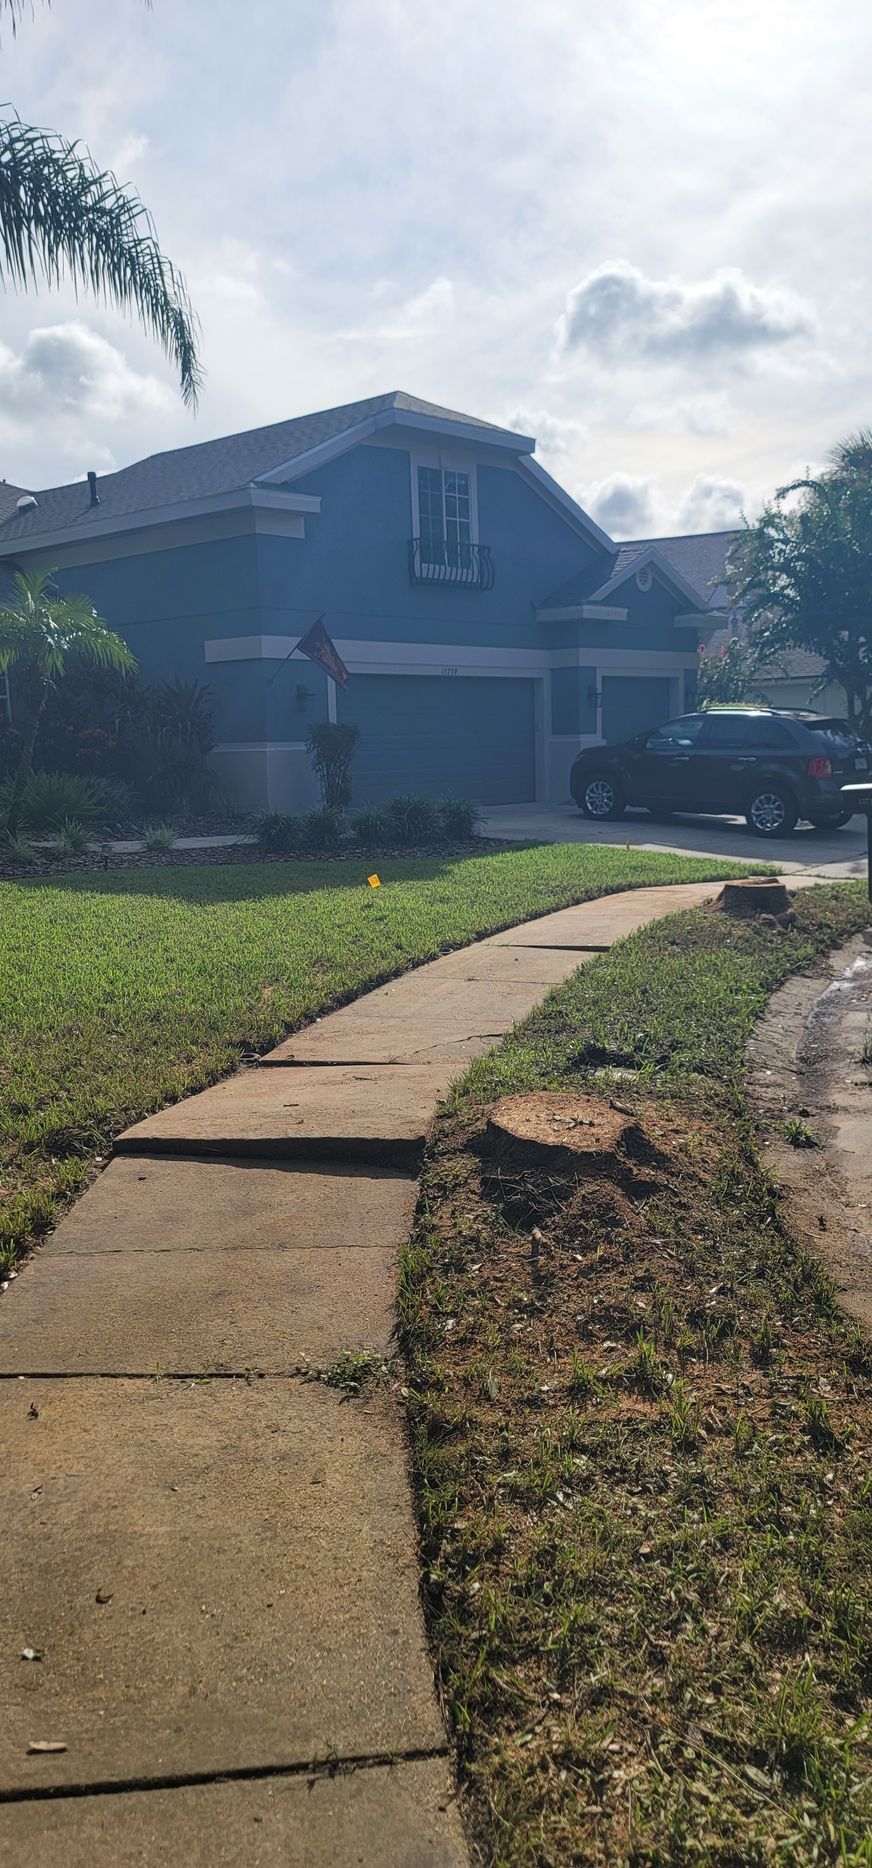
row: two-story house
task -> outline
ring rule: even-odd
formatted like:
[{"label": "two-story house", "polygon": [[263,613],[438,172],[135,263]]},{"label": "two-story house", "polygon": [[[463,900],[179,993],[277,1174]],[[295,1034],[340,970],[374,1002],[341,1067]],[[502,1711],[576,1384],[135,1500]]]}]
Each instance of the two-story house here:
[{"label": "two-story house", "polygon": [[[534,459],[535,440],[396,391],[333,409],[153,456],[115,473],[26,495],[4,485],[0,513],[0,559],[6,567],[52,566],[62,589],[83,591],[134,649],[144,679],[197,678],[211,689],[218,742],[214,762],[247,806],[298,809],[313,801],[313,783],[303,741],[309,724],[325,717],[356,722],[362,735],[353,766],[355,803],[374,802],[399,791],[466,796],[485,803],[565,799],[570,762],[581,745],[628,736],[693,704],[699,631],[708,619],[707,597],[656,543],[615,544]],[[338,690],[294,646],[319,615],[351,673],[347,690]]]}]

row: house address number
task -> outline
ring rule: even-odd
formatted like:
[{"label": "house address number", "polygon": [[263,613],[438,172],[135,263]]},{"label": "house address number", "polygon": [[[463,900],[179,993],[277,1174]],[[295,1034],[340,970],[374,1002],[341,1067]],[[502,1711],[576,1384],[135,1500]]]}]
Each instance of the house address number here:
[{"label": "house address number", "polygon": [[458,666],[443,666],[441,670],[442,676],[456,676],[458,673]]}]

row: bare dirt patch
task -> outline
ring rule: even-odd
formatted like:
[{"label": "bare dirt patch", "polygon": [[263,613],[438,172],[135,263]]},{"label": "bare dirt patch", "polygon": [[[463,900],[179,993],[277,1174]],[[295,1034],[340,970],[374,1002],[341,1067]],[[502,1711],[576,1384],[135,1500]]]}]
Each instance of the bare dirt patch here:
[{"label": "bare dirt patch", "polygon": [[845,1308],[872,1332],[872,1069],[863,1054],[872,1016],[872,947],[862,935],[837,951],[814,972],[792,979],[776,993],[749,1046],[751,1096],[764,1127],[767,1166],[783,1191],[791,1229],[823,1263],[835,1281]]}]

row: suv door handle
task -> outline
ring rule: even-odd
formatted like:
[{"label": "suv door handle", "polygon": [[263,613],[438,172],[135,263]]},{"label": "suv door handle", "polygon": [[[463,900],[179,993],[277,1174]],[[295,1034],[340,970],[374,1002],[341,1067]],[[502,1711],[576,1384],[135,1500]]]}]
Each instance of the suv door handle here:
[{"label": "suv door handle", "polygon": [[678,754],[672,756],[670,763],[674,764],[690,762],[690,754]]},{"label": "suv door handle", "polygon": [[730,763],[730,770],[737,770],[744,766],[755,762],[755,755],[748,755],[746,756],[741,756]]}]

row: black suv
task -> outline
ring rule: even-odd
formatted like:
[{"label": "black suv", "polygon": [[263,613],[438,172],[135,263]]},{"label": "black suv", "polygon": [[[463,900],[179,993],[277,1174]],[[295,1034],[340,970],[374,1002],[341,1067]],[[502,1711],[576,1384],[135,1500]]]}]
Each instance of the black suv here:
[{"label": "black suv", "polygon": [[821,829],[840,829],[853,815],[840,796],[841,785],[872,776],[872,746],[859,738],[846,721],[802,711],[779,711],[736,707],[684,715],[622,743],[587,748],[578,754],[569,777],[573,799],[590,820],[619,818],[627,805],[639,805],[662,817],[678,812],[744,814],[750,829],[761,837],[789,836],[800,817]]}]

